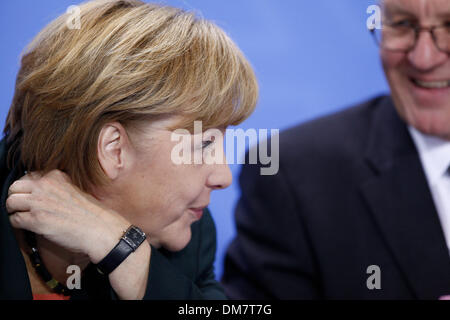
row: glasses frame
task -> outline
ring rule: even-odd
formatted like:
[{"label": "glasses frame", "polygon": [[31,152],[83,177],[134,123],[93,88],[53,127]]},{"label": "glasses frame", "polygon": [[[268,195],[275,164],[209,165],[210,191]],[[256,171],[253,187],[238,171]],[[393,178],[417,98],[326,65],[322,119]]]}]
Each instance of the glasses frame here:
[{"label": "glasses frame", "polygon": [[435,26],[426,27],[418,26],[411,27],[409,28],[415,32],[415,34],[414,41],[411,47],[410,47],[406,49],[390,49],[383,46],[382,41],[377,38],[376,33],[376,28],[370,28],[369,30],[373,37],[377,45],[381,48],[385,50],[397,52],[408,52],[414,49],[417,44],[417,42],[419,38],[420,33],[424,32],[428,32],[431,34],[433,41],[435,45],[438,50],[445,53],[450,54],[450,48],[446,50],[441,49],[438,45],[437,38],[435,34],[435,30],[438,29],[444,29],[449,27],[442,25],[437,25]]}]

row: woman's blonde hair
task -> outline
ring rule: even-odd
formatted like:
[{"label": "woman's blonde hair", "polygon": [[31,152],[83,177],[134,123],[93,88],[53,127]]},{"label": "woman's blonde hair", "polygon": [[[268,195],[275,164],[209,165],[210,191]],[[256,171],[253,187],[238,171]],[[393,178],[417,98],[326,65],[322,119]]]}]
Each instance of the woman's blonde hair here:
[{"label": "woman's blonde hair", "polygon": [[107,123],[117,121],[127,126],[138,121],[150,121],[164,115],[182,115],[185,122],[177,124],[179,128],[189,128],[194,120],[203,121],[203,128],[219,127],[239,124],[253,112],[258,94],[258,86],[251,66],[234,43],[218,26],[191,13],[171,7],[145,3],[137,0],[103,1],[86,2],[80,6],[80,29],[70,29],[66,21],[70,18],[66,13],[46,26],[27,47],[21,60],[21,67],[17,77],[14,99],[8,114],[4,130],[9,148],[8,160],[10,168],[15,161],[20,161],[25,170],[46,172],[58,168],[69,174],[75,184],[87,192],[91,186],[107,182],[97,158],[97,141],[100,130]]}]

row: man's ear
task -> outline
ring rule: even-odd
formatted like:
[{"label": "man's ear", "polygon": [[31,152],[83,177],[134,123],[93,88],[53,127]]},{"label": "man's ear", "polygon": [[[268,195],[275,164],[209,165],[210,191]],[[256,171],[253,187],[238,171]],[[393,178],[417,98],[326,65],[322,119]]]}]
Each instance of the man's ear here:
[{"label": "man's ear", "polygon": [[108,177],[112,180],[116,179],[119,175],[130,163],[132,155],[132,148],[125,129],[121,124],[117,122],[105,124],[102,128],[99,135],[97,149],[98,159],[103,170]]}]

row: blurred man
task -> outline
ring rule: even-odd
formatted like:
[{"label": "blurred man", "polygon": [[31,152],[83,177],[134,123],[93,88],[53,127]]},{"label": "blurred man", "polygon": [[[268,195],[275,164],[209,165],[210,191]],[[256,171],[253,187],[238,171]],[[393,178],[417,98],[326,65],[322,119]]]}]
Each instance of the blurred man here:
[{"label": "blurred man", "polygon": [[373,31],[380,46],[381,59],[391,90],[391,96],[379,97],[363,104],[288,130],[280,135],[280,172],[274,176],[261,176],[256,166],[244,165],[240,179],[242,195],[236,210],[237,236],[230,246],[226,258],[223,283],[230,298],[333,299],[436,299],[450,293],[450,0],[384,0],[383,5],[383,29]]}]

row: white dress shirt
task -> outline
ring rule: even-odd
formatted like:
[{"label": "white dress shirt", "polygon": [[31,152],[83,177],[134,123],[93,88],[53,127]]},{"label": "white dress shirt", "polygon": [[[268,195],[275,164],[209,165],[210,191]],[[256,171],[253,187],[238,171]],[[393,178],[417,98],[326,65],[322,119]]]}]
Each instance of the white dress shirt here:
[{"label": "white dress shirt", "polygon": [[450,163],[450,142],[436,137],[423,134],[414,128],[410,126],[409,131],[417,148],[419,155],[431,192],[439,217],[446,241],[447,246],[450,252],[450,175],[449,171]]}]

